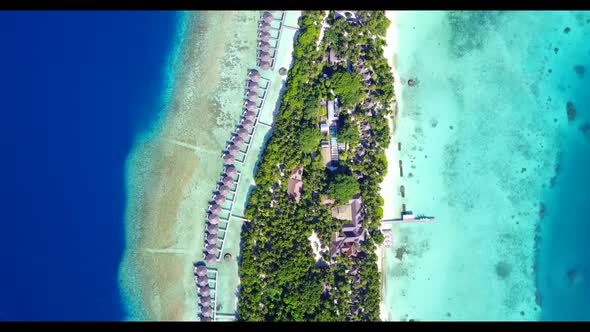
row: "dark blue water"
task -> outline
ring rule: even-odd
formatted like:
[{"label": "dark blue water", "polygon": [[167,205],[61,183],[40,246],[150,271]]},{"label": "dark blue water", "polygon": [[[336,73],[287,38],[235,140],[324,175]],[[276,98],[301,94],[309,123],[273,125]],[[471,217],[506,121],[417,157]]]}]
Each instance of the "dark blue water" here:
[{"label": "dark blue water", "polygon": [[121,320],[125,315],[118,287],[118,268],[124,247],[124,210],[125,204],[124,163],[136,133],[144,129],[157,113],[164,85],[166,61],[173,45],[178,14],[173,12],[0,12],[0,149],[2,156],[0,167],[0,222],[0,320]]}]

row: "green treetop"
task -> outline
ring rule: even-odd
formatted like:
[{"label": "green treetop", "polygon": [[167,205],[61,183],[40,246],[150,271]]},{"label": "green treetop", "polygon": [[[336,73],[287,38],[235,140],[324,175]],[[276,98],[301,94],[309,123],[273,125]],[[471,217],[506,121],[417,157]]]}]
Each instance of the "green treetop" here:
[{"label": "green treetop", "polygon": [[331,198],[335,199],[338,203],[342,204],[348,202],[356,194],[360,193],[360,188],[358,183],[355,178],[351,175],[343,175],[341,174],[336,176],[334,180],[329,184],[328,188],[327,193]]}]

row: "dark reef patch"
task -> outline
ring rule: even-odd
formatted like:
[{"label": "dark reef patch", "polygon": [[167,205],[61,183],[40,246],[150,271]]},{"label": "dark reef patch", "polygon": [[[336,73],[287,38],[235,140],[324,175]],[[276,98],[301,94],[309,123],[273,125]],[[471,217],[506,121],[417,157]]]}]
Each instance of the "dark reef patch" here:
[{"label": "dark reef patch", "polygon": [[571,28],[569,27],[567,27],[562,31],[566,34],[568,34],[571,30]]},{"label": "dark reef patch", "polygon": [[575,106],[572,101],[568,101],[566,104],[566,108],[568,120],[570,121],[574,121],[576,118],[577,111]]},{"label": "dark reef patch", "polygon": [[582,125],[580,125],[579,129],[582,133],[587,139],[590,139],[590,123],[585,123]]},{"label": "dark reef patch", "polygon": [[499,278],[503,280],[509,277],[510,274],[512,270],[512,266],[508,263],[504,261],[501,261],[496,264],[495,269],[496,273]]},{"label": "dark reef patch", "polygon": [[585,70],[585,66],[581,65],[575,65],[573,68],[579,79],[580,77],[580,79],[584,78],[586,69]]}]

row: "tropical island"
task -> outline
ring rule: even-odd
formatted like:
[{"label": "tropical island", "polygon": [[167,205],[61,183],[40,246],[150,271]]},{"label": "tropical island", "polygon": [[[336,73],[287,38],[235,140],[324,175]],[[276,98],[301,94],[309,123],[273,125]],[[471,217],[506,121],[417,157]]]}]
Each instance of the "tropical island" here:
[{"label": "tropical island", "polygon": [[379,194],[379,186],[388,170],[385,152],[390,142],[390,129],[387,119],[391,115],[394,96],[392,72],[383,54],[384,38],[390,22],[383,11],[363,11],[347,12],[307,11],[299,19],[300,32],[294,44],[294,59],[272,132],[257,170],[245,217],[249,222],[244,223],[239,264],[240,284],[238,310],[239,319],[249,321],[379,321],[380,285],[376,249],[385,239],[379,228],[383,215],[383,200]]}]

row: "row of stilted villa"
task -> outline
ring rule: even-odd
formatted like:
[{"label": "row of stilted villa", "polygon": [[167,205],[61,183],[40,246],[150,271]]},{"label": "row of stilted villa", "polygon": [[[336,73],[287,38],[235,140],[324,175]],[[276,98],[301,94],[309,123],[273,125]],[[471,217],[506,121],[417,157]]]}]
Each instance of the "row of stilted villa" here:
[{"label": "row of stilted villa", "polygon": [[203,262],[196,263],[194,267],[194,275],[199,297],[199,317],[201,321],[214,321],[221,317],[231,315],[218,313],[218,271],[215,267],[221,260],[228,261],[232,259],[231,254],[226,253],[222,258],[231,220],[235,219],[246,221],[243,217],[233,214],[242,175],[236,166],[244,165],[248,156],[253,138],[259,126],[271,127],[271,124],[265,123],[258,118],[265,103],[267,93],[271,85],[271,80],[262,76],[261,71],[274,70],[285,13],[262,12],[258,24],[257,53],[257,65],[259,69],[249,69],[244,86],[244,100],[242,113],[240,121],[221,156],[224,165],[215,191],[209,204],[207,212],[205,234],[205,244],[203,250]]}]

